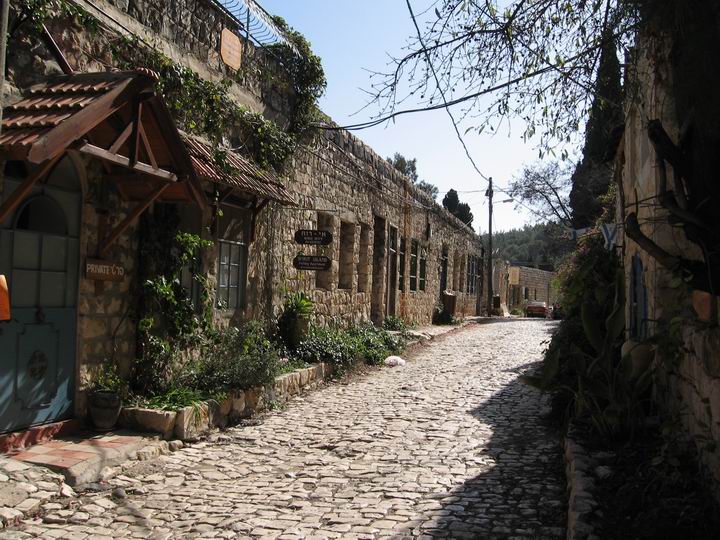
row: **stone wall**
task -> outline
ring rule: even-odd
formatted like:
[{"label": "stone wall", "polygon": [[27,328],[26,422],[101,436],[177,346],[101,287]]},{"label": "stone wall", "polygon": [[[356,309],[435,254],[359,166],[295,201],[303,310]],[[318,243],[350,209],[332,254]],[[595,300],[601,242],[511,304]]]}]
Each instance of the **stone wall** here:
[{"label": "stone wall", "polygon": [[[677,420],[697,441],[700,454],[716,483],[720,487],[720,336],[716,328],[708,328],[695,317],[689,315],[692,293],[674,285],[674,276],[626,235],[623,256],[628,292],[627,321],[639,320],[635,327],[628,325],[624,352],[642,345],[645,339],[654,336],[666,344],[656,347],[657,399],[671,417]],[[681,229],[669,223],[667,211],[654,202],[659,193],[658,174],[655,152],[647,134],[647,120],[657,118],[674,141],[679,140],[680,124],[675,116],[670,75],[666,65],[647,57],[647,47],[641,47],[635,68],[642,109],[632,108],[627,111],[625,132],[616,163],[620,193],[618,204],[618,221],[623,221],[629,212],[636,211],[642,231],[658,245],[671,254],[699,260],[702,255],[698,247],[686,239]],[[682,343],[670,345],[665,331],[659,329],[656,321],[678,316],[684,318]],[[646,293],[646,301],[634,308],[632,299],[633,286]],[[718,300],[705,293],[696,294],[708,304]],[[659,56],[662,51],[654,50]]]},{"label": "stone wall", "polygon": [[[372,319],[376,324],[393,314],[415,324],[429,324],[441,296],[440,273],[442,253],[447,253],[447,288],[457,293],[457,316],[476,314],[481,283],[467,283],[468,256],[481,256],[480,238],[421,191],[355,136],[341,130],[321,133],[312,144],[300,147],[288,164],[284,183],[300,205],[287,208],[271,202],[258,214],[254,228],[230,239],[248,244],[246,305],[234,310],[216,310],[216,317],[233,325],[252,318],[268,319],[279,314],[286,293],[303,289],[315,302],[317,324],[349,324]],[[176,1],[165,4],[131,0],[94,1],[99,11],[82,4],[104,24],[97,33],[70,22],[52,21],[51,30],[72,66],[80,71],[100,71],[114,67],[108,44],[121,35],[134,34],[209,80],[220,80],[231,75],[218,58],[219,30],[233,24],[205,0]],[[98,283],[79,276],[75,411],[79,417],[86,413],[84,390],[99,365],[114,359],[127,375],[135,356],[137,318],[135,312],[138,227],[135,223],[116,241],[106,258],[125,267],[125,281]],[[135,203],[121,199],[97,161],[76,159],[83,180],[80,262],[96,254],[98,240],[124,218]],[[60,71],[47,50],[29,37],[16,46],[9,68],[11,84],[23,89]],[[289,99],[283,93],[235,76],[231,85],[233,97],[242,104],[280,119]],[[212,215],[187,204],[181,208],[181,222],[184,229],[217,241],[230,210],[224,208],[218,231],[210,234]],[[320,226],[333,232],[333,244],[327,247],[302,247],[293,240],[296,229],[314,229]],[[329,255],[333,262],[329,273],[294,270],[292,260],[299,252]],[[213,289],[216,281],[218,261],[217,245],[205,255],[202,268]],[[412,250],[417,242],[416,275],[411,278]],[[206,185],[206,191],[212,194],[214,186]],[[5,182],[0,175],[0,194]],[[404,259],[398,252],[405,245]]]},{"label": "stone wall", "polygon": [[519,266],[512,266],[509,270],[509,281],[510,285],[509,298],[509,308],[521,307],[525,301],[542,301],[549,305],[555,302],[556,298],[556,294],[552,285],[555,273],[535,268]]},{"label": "stone wall", "polygon": [[[451,254],[448,269],[449,276],[453,274],[453,254],[457,253],[464,262],[469,254],[480,256],[481,244],[477,235],[427,197],[356,137],[341,131],[325,133],[315,147],[306,147],[296,154],[291,165],[287,186],[299,202],[299,208],[272,206],[263,213],[256,240],[249,253],[253,268],[250,279],[250,296],[256,299],[244,316],[253,317],[262,314],[270,296],[276,315],[286,292],[301,290],[309,293],[317,304],[316,322],[323,324],[335,321],[347,324],[372,318],[381,323],[394,303],[394,314],[416,324],[429,324],[440,297],[439,269],[443,248]],[[327,247],[309,247],[296,244],[293,238],[296,229],[316,229],[320,218],[322,227],[333,232],[333,244]],[[291,262],[298,253],[327,255],[333,262],[328,273],[295,270]],[[352,275],[348,287],[340,288],[340,258],[347,249],[340,246],[342,224],[354,230],[351,255],[346,255]],[[465,275],[454,291],[458,297],[458,315],[475,315],[478,289],[469,294]],[[388,257],[392,258],[389,245],[394,234],[397,251],[405,238],[405,254],[403,267],[398,254],[396,278],[388,277]],[[412,239],[418,242],[418,282],[412,291],[410,275]],[[424,249],[426,256],[425,291],[420,286],[420,249]],[[367,250],[361,253],[361,237],[367,235]],[[448,289],[453,290],[452,280],[448,277]],[[262,261],[268,256],[272,258],[271,264]],[[361,286],[360,275],[368,280]]]}]

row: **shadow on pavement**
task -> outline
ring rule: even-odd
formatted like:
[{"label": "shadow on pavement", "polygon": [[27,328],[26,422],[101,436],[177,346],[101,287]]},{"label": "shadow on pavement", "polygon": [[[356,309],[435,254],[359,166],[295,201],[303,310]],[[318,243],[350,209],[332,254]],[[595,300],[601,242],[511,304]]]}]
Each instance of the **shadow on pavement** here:
[{"label": "shadow on pavement", "polygon": [[[516,377],[470,412],[478,421],[478,430],[491,432],[486,444],[477,454],[474,461],[486,470],[446,493],[427,496],[417,504],[419,508],[425,508],[420,519],[415,518],[398,537],[417,535],[435,538],[502,539],[509,538],[556,539],[565,538],[566,509],[565,476],[559,434],[541,416],[546,400],[538,391],[523,384]],[[535,370],[540,362],[523,365],[523,372]]]}]

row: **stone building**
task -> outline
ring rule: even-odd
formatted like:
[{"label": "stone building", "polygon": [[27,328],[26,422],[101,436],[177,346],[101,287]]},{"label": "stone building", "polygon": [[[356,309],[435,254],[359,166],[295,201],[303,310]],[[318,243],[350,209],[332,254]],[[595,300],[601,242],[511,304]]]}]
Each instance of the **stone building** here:
[{"label": "stone building", "polygon": [[[697,116],[698,107],[709,107],[705,92],[715,92],[717,87],[707,84],[698,65],[703,63],[692,44],[697,37],[673,45],[645,36],[640,40],[630,72],[638,95],[626,113],[624,135],[618,149],[615,172],[618,189],[617,222],[625,224],[623,245],[621,251],[627,289],[626,336],[623,352],[638,358],[653,357],[657,400],[673,419],[677,419],[698,444],[698,450],[716,485],[720,486],[720,333],[717,325],[718,297],[709,293],[713,287],[707,283],[708,267],[713,272],[712,261],[704,257],[701,242],[691,240],[694,228],[680,226],[688,217],[717,233],[716,192],[698,199],[703,174],[709,173],[710,182],[717,185],[717,140],[703,155],[704,121],[711,121],[717,134],[717,115]],[[683,95],[677,91],[678,82],[695,81],[691,95]],[[695,159],[693,175],[676,158],[682,154],[688,166]],[[692,122],[695,134],[691,140],[687,135]],[[679,149],[674,156],[666,152],[671,148]],[[685,33],[701,37],[703,31]],[[713,93],[711,111],[718,98]]]},{"label": "stone building", "polygon": [[529,267],[519,266],[510,266],[508,271],[507,304],[509,309],[522,309],[529,301],[540,301],[550,305],[554,303],[556,299],[556,293],[553,287],[554,272]]},{"label": "stone building", "polygon": [[[0,433],[86,415],[85,390],[100,366],[114,360],[126,373],[135,361],[139,318],[137,299],[144,264],[140,251],[142,218],[163,227],[175,222],[177,228],[214,242],[195,264],[201,269],[215,318],[235,324],[248,319],[270,319],[279,313],[286,293],[303,290],[315,300],[317,324],[346,324],[368,319],[380,325],[387,316],[397,316],[415,324],[429,324],[444,289],[457,293],[457,316],[477,314],[481,284],[480,237],[438,205],[357,138],[343,130],[329,130],[298,146],[281,175],[256,165],[249,154],[224,147],[218,159],[218,144],[181,131],[157,87],[158,76],[141,65],[119,71],[113,47],[154,47],[174,63],[191,69],[202,81],[221,82],[233,102],[285,125],[294,97],[277,78],[278,66],[266,59],[255,64],[265,70],[250,76],[229,66],[221,53],[224,39],[240,47],[242,59],[262,57],[263,51],[247,40],[241,24],[211,0],[171,1],[162,9],[152,2],[102,1],[78,4],[94,22],[87,26],[70,17],[46,20],[49,31],[14,34],[9,45],[10,105],[4,108],[0,146],[3,173],[0,177],[0,272],[9,282],[12,320],[0,325]],[[301,229],[329,231],[333,239],[328,246],[299,245],[293,237]],[[297,270],[292,263],[298,254],[328,256],[331,267],[322,271]],[[223,133],[224,144],[231,144],[237,134]],[[184,283],[190,295],[198,294],[191,282]]]}]

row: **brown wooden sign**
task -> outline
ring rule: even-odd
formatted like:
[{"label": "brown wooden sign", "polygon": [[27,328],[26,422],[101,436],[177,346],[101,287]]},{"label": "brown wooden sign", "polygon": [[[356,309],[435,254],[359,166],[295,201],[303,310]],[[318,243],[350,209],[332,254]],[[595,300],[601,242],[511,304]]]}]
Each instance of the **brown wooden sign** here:
[{"label": "brown wooden sign", "polygon": [[305,245],[328,245],[332,243],[333,237],[331,232],[322,230],[296,230],[294,237],[296,242]]},{"label": "brown wooden sign", "polygon": [[297,269],[302,270],[325,271],[329,270],[331,266],[331,261],[327,256],[323,256],[297,255],[293,261],[293,266]]},{"label": "brown wooden sign", "polygon": [[98,281],[123,281],[125,277],[125,270],[123,266],[109,261],[86,258],[85,273],[86,278]]},{"label": "brown wooden sign", "polygon": [[234,33],[225,27],[221,34],[220,54],[224,63],[233,69],[239,70],[242,64],[242,44],[240,38]]}]

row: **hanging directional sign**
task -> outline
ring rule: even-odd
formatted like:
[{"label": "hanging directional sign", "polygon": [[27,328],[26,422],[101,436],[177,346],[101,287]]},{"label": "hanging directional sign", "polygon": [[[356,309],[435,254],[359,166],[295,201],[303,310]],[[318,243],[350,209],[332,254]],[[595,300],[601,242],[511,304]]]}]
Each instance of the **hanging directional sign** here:
[{"label": "hanging directional sign", "polygon": [[331,232],[322,230],[296,230],[294,237],[296,242],[300,244],[309,245],[328,245],[332,243],[333,238]]},{"label": "hanging directional sign", "polygon": [[331,261],[328,257],[324,256],[298,255],[293,259],[293,265],[296,269],[301,270],[328,271],[331,266]]}]

